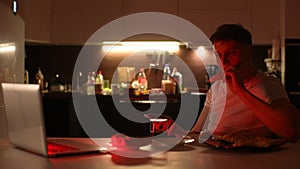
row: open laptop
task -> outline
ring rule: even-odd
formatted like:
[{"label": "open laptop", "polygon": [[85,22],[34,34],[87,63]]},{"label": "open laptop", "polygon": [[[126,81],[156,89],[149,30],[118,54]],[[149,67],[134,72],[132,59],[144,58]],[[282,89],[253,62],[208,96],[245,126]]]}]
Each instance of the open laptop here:
[{"label": "open laptop", "polygon": [[26,84],[6,83],[2,83],[3,94],[6,113],[8,136],[9,142],[13,145],[24,150],[34,153],[42,155],[46,157],[56,157],[64,155],[72,155],[82,153],[86,153],[99,152],[103,153],[106,152],[106,148],[74,141],[74,139],[70,138],[46,138],[45,125],[42,100],[40,89],[38,84]]}]

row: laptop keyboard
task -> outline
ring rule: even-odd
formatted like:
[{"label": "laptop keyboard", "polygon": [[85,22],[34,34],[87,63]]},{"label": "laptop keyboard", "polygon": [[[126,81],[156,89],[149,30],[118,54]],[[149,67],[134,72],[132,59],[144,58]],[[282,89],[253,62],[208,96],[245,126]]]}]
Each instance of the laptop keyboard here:
[{"label": "laptop keyboard", "polygon": [[71,152],[79,149],[77,148],[68,146],[55,143],[47,143],[48,149],[48,154],[50,155],[58,153]]}]

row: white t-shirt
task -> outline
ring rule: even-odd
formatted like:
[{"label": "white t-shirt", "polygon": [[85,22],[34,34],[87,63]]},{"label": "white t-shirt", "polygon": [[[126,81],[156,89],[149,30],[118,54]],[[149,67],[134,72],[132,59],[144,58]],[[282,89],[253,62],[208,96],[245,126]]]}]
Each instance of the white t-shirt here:
[{"label": "white t-shirt", "polygon": [[[230,90],[225,81],[220,80],[214,83],[209,91],[208,91],[205,104],[204,106],[208,106],[210,109],[208,117],[209,117],[205,124],[203,129],[211,133],[218,134],[238,131],[243,130],[259,128],[266,128],[266,127],[245,104],[241,101],[239,97]],[[287,93],[279,80],[273,77],[267,76],[262,72],[258,72],[250,81],[245,84],[246,89],[254,95],[261,99],[267,103],[271,103],[273,101],[277,99],[284,98],[288,99]]]}]

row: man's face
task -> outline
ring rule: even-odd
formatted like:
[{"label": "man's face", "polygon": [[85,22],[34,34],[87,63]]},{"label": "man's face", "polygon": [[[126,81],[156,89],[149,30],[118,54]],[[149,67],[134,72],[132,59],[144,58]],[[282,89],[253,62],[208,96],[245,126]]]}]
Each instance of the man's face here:
[{"label": "man's face", "polygon": [[246,66],[250,57],[250,52],[249,45],[242,44],[232,40],[229,41],[218,41],[214,42],[214,46],[217,53],[222,63],[223,67],[225,71],[231,68],[235,68],[239,70],[244,69],[241,67]]}]

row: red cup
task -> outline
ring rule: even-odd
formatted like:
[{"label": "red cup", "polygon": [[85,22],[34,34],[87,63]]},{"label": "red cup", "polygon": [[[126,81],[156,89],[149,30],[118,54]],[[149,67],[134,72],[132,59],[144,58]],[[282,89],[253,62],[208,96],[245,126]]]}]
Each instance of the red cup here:
[{"label": "red cup", "polygon": [[168,129],[168,119],[164,118],[154,118],[150,119],[150,133],[154,135],[162,133]]}]

